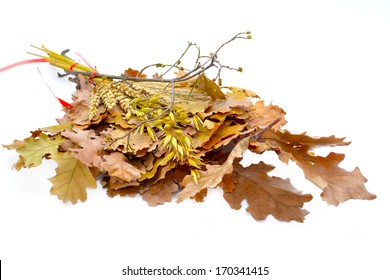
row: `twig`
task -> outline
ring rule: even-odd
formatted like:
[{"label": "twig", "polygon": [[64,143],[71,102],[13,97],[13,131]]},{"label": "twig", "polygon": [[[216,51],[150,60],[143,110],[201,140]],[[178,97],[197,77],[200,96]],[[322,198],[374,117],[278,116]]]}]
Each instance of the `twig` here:
[{"label": "twig", "polygon": [[[80,74],[88,77],[99,78],[105,77],[106,78],[116,80],[125,80],[137,82],[161,82],[166,83],[177,82],[181,82],[189,80],[203,73],[212,67],[232,69],[236,69],[234,68],[222,65],[217,59],[217,55],[222,48],[233,41],[237,39],[251,39],[250,32],[241,32],[232,37],[232,38],[224,43],[213,53],[208,56],[200,56],[200,49],[197,45],[193,43],[189,43],[186,49],[180,57],[170,68],[157,78],[151,78],[131,77],[123,75],[119,75],[101,74],[96,72],[92,73],[84,71],[65,70],[65,74],[60,74],[61,76],[72,75],[76,75]],[[165,75],[175,67],[177,67],[179,62],[193,45],[196,47],[198,51],[197,57],[194,68],[183,76],[170,79],[161,78]],[[150,65],[145,67],[141,70],[139,74],[143,72],[146,69],[153,66],[153,65]],[[203,63],[199,61],[203,58],[207,59]],[[161,64],[153,64],[154,66],[163,65]],[[220,69],[217,76],[220,77]]]}]

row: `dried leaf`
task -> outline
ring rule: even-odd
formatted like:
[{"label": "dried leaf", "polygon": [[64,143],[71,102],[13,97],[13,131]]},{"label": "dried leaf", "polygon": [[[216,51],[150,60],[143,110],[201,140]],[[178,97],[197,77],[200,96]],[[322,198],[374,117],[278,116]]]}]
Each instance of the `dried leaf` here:
[{"label": "dried leaf", "polygon": [[105,162],[101,163],[101,167],[111,176],[113,176],[123,180],[127,182],[131,182],[136,181],[140,178],[144,171],[137,168],[127,162],[127,158],[120,152],[115,152],[105,156],[104,157]]},{"label": "dried leaf", "polygon": [[203,189],[192,197],[191,198],[195,199],[196,202],[203,202],[206,196],[207,196],[208,191],[207,187],[206,189]]},{"label": "dried leaf", "polygon": [[280,121],[273,126],[273,129],[279,129],[286,124],[286,120],[284,118],[285,113],[284,110],[277,106],[270,104],[267,107],[261,99],[260,101],[256,102],[254,106],[247,112],[236,118],[245,120],[247,124],[248,129],[256,127],[265,127],[270,124],[275,120],[280,119]]},{"label": "dried leaf", "polygon": [[340,203],[352,199],[364,199],[371,200],[376,198],[376,195],[369,193],[363,184],[367,182],[367,180],[362,174],[359,168],[357,167],[351,172],[339,167],[339,163],[346,157],[342,154],[337,154],[332,152],[326,157],[305,155],[305,160],[300,156],[294,157],[294,159],[304,172],[306,178],[323,190],[321,194],[322,199],[331,205],[337,206]]},{"label": "dried leaf", "polygon": [[87,199],[86,187],[96,188],[96,183],[95,179],[87,166],[73,156],[69,151],[65,153],[56,153],[51,156],[58,164],[58,167],[56,169],[56,175],[49,179],[53,185],[50,191],[51,194],[56,195],[60,199],[65,202],[70,201],[74,204],[79,200],[83,202]]},{"label": "dried leaf", "polygon": [[231,136],[235,135],[235,137],[231,138],[229,138],[230,141],[237,137],[246,126],[246,124],[240,125],[239,124],[233,125],[227,125],[223,124],[222,126],[218,127],[218,128],[215,133],[213,133],[208,142],[206,142],[203,146],[203,148],[208,149],[210,149],[214,147],[212,146],[217,146],[219,147],[221,145],[218,145],[222,140]]},{"label": "dried leaf", "polygon": [[[16,150],[19,154],[23,162],[23,166],[28,168],[37,166],[41,164],[42,158],[46,155],[52,155],[57,153],[58,146],[66,140],[59,136],[54,137],[50,139],[45,133],[40,133],[38,139],[30,137],[23,140],[23,145],[19,146]],[[16,145],[22,144],[19,141]],[[14,141],[14,147],[16,147]]]},{"label": "dried leaf", "polygon": [[224,197],[229,204],[234,209],[240,209],[242,201],[245,199],[249,205],[246,210],[257,220],[265,219],[269,214],[273,215],[276,219],[283,221],[289,221],[294,220],[299,222],[303,222],[304,218],[309,212],[302,209],[303,204],[313,199],[311,195],[303,195],[292,186],[289,179],[282,179],[274,176],[270,177],[267,173],[273,170],[273,167],[262,162],[245,168],[240,165],[237,160],[234,163],[234,171],[231,176],[236,182],[235,188],[230,192],[225,192]]},{"label": "dried leaf", "polygon": [[294,149],[300,149],[305,148],[303,149],[311,150],[320,147],[347,146],[352,142],[344,142],[345,138],[337,138],[333,135],[328,137],[313,137],[309,136],[305,133],[298,134],[294,134],[286,130],[280,130],[276,131],[268,130],[264,133],[263,138],[265,140],[273,141],[277,140],[277,142],[292,145]]},{"label": "dried leaf", "polygon": [[89,167],[94,166],[98,168],[103,161],[101,155],[103,148],[103,141],[100,137],[96,135],[94,130],[84,130],[74,129],[74,131],[65,130],[61,135],[69,139],[74,143],[82,148],[78,148],[70,149],[73,155],[83,163]]},{"label": "dried leaf", "polygon": [[73,125],[72,123],[65,123],[57,125],[41,128],[39,129],[44,132],[48,132],[54,134],[56,134],[65,130],[69,130],[72,129]]},{"label": "dried leaf", "polygon": [[[120,149],[120,147],[126,147],[128,143],[133,152],[136,152],[148,148],[152,145],[153,141],[150,137],[148,133],[144,133],[128,132],[130,131],[117,126],[116,125],[113,129],[111,128],[107,130],[104,134],[109,135],[111,139],[117,139],[111,143],[111,147],[115,150]],[[129,138],[128,133],[130,133]]]},{"label": "dried leaf", "polygon": [[231,113],[233,108],[243,108],[248,109],[252,107],[253,106],[252,101],[248,98],[246,97],[244,93],[238,93],[230,92],[225,96],[229,97],[223,100],[217,100],[213,102],[205,112],[205,116],[209,116],[213,114],[220,113]]},{"label": "dried leaf", "polygon": [[223,92],[221,91],[219,86],[215,83],[209,79],[204,75],[200,75],[197,81],[197,88],[203,91],[212,98],[213,101],[220,99],[224,99],[226,98]]},{"label": "dried leaf", "polygon": [[107,117],[106,121],[107,123],[111,123],[117,125],[119,125],[121,128],[126,129],[131,128],[131,126],[124,117],[124,113],[122,109],[117,105],[111,110],[111,114]]},{"label": "dried leaf", "polygon": [[144,74],[139,74],[141,73],[137,70],[131,69],[133,68],[128,68],[128,69],[124,71],[124,75],[128,76],[129,77],[134,77],[145,78],[148,77]]},{"label": "dried leaf", "polygon": [[132,184],[118,179],[114,177],[104,176],[102,180],[102,186],[107,189],[107,194],[109,197],[113,197],[117,195],[122,196],[128,196],[133,197],[137,195],[138,194],[140,190],[140,186],[138,185],[130,185]]},{"label": "dried leaf", "polygon": [[239,142],[231,152],[228,157],[224,164],[220,165],[206,165],[206,170],[199,171],[200,177],[198,180],[198,184],[195,183],[190,175],[188,175],[184,178],[182,183],[185,188],[178,195],[177,201],[180,202],[195,195],[199,192],[206,188],[214,188],[218,186],[222,180],[223,176],[226,174],[232,173],[233,169],[232,165],[235,158],[241,158],[243,154],[246,150],[248,146],[249,142],[249,136]]},{"label": "dried leaf", "polygon": [[13,140],[15,141],[11,144],[5,145],[1,145],[4,147],[8,149],[9,150],[15,150],[25,145],[24,141],[17,140]]},{"label": "dried leaf", "polygon": [[[306,178],[323,190],[322,197],[327,203],[336,206],[340,203],[350,199],[375,199],[375,195],[368,192],[363,184],[367,181],[358,168],[351,172],[346,171],[338,166],[344,158],[343,154],[330,153],[327,157],[314,156],[310,153],[310,149],[320,146],[333,146],[340,145],[342,146],[350,144],[348,142],[344,142],[344,138],[327,137],[317,138],[308,137],[304,134],[298,135],[290,135],[286,132],[282,133],[267,132],[265,134],[273,149],[277,151],[281,160],[285,162],[292,160],[296,162],[299,167],[303,170]],[[277,136],[276,138],[270,138],[270,135]]]},{"label": "dried leaf", "polygon": [[[178,189],[178,185],[171,180],[163,180],[165,181],[160,181],[155,184],[156,185],[151,186],[149,190],[142,194],[144,200],[147,201],[149,206],[155,206],[164,204],[166,202],[170,202],[172,199],[172,194],[176,192]],[[153,188],[158,190],[153,192]]]}]

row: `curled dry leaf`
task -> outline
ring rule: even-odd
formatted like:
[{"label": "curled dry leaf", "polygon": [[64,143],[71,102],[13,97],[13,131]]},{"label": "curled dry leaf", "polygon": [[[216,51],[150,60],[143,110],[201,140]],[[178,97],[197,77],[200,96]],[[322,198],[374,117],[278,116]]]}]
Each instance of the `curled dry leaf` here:
[{"label": "curled dry leaf", "polygon": [[[67,75],[72,75],[79,88],[72,96],[73,103],[64,109],[65,115],[57,120],[58,124],[33,131],[31,136],[22,141],[16,140],[5,148],[17,151],[19,158],[14,167],[18,170],[40,165],[43,158],[55,160],[58,164],[50,192],[62,200],[74,203],[87,200],[86,187],[95,188],[98,179],[109,196],[141,196],[151,207],[169,202],[177,195],[178,203],[188,198],[200,202],[205,200],[208,190],[220,186],[224,191],[224,197],[232,208],[239,209],[245,199],[248,204],[247,211],[257,220],[265,219],[269,214],[280,220],[302,222],[308,212],[302,208],[312,197],[308,194],[303,194],[292,186],[289,180],[267,175],[274,168],[262,162],[244,168],[238,162],[247,150],[257,153],[275,152],[283,163],[294,161],[303,171],[305,176],[322,190],[322,198],[330,204],[336,205],[349,199],[374,199],[375,195],[365,189],[366,179],[358,168],[350,172],[338,167],[345,155],[332,153],[325,157],[315,156],[311,150],[321,147],[345,146],[350,143],[334,136],[317,138],[303,134],[295,134],[283,129],[285,122],[285,111],[274,104],[266,105],[253,91],[234,87],[221,87],[221,69],[235,69],[224,65],[216,59],[219,49],[237,39],[250,39],[249,33],[239,33],[213,53],[203,56],[199,54],[194,69],[188,71],[178,62],[170,66],[160,63],[147,66],[140,71],[128,68],[122,76],[103,75],[86,65],[76,64],[70,59],[45,48],[39,48],[47,54],[43,59],[64,70]],[[161,74],[154,74],[152,78],[147,78],[144,72],[152,66],[168,69]],[[218,75],[214,80],[207,77],[205,72],[212,67],[217,67]],[[165,77],[172,72],[180,73],[171,80]],[[196,46],[190,42],[189,48]]]}]

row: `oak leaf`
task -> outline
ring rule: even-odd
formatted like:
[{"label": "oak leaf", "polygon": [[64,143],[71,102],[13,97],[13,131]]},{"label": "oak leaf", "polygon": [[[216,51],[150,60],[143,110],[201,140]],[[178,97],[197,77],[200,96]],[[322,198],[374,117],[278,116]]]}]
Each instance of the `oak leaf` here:
[{"label": "oak leaf", "polygon": [[192,197],[191,198],[195,199],[196,202],[203,202],[206,196],[207,196],[208,190],[206,187],[205,189],[203,189]]},{"label": "oak leaf", "polygon": [[294,149],[301,149],[307,147],[306,149],[311,150],[315,148],[322,147],[347,146],[352,142],[344,142],[345,138],[338,138],[333,135],[326,137],[312,137],[307,135],[306,132],[298,134],[291,133],[287,130],[280,130],[276,131],[272,130],[267,130],[263,135],[263,139],[266,140],[278,141],[279,143],[283,143],[287,144],[292,145]]},{"label": "oak leaf", "polygon": [[148,133],[144,133],[128,132],[130,131],[117,126],[112,127],[114,128],[110,128],[102,134],[109,136],[113,140],[111,144],[112,149],[116,150],[119,149],[123,149],[129,145],[133,153],[149,148],[153,144],[153,140],[150,137]]},{"label": "oak leaf", "polygon": [[332,152],[327,157],[315,156],[306,156],[304,161],[302,156],[294,156],[294,161],[296,161],[298,165],[304,172],[306,178],[323,190],[321,194],[322,199],[331,205],[337,206],[337,205],[350,199],[364,199],[371,200],[377,197],[366,190],[364,183],[368,181],[362,174],[359,168],[357,167],[351,172],[339,167],[339,163],[345,158],[344,154],[337,154]]},{"label": "oak leaf", "polygon": [[107,194],[109,197],[113,197],[117,195],[122,196],[129,196],[133,197],[137,195],[139,192],[141,188],[139,185],[131,185],[133,184],[119,179],[115,177],[105,176],[102,177],[101,182],[103,188],[107,189]]},{"label": "oak leaf", "polygon": [[164,204],[166,202],[170,202],[172,199],[172,194],[176,192],[178,189],[178,185],[171,180],[165,180],[161,181],[161,180],[154,185],[150,187],[150,190],[148,190],[142,194],[143,199],[147,202],[149,206],[155,206]]},{"label": "oak leaf", "polygon": [[65,130],[72,129],[73,125],[72,123],[64,123],[60,124],[52,126],[41,128],[39,129],[44,132],[48,132],[52,134],[56,134]]},{"label": "oak leaf", "polygon": [[246,95],[248,97],[255,98],[259,98],[259,96],[254,92],[247,89],[237,87],[233,87],[229,86],[226,88],[230,89],[231,92],[238,93],[242,93]]},{"label": "oak leaf", "polygon": [[18,146],[16,150],[20,156],[23,163],[23,167],[29,168],[34,167],[41,165],[42,159],[45,155],[49,155],[57,153],[58,148],[60,144],[66,141],[65,139],[60,136],[50,138],[49,136],[44,133],[40,133],[37,139],[30,137],[24,139],[22,146],[20,142],[16,142],[15,143],[5,147],[14,147]]},{"label": "oak leaf", "polygon": [[9,150],[15,150],[25,145],[24,141],[18,140],[14,140],[12,144],[2,145],[3,147],[8,149]]},{"label": "oak leaf", "polygon": [[114,197],[118,195],[122,197],[124,196],[128,196],[133,197],[139,194],[140,188],[140,186],[132,186],[128,185],[126,186],[121,186],[120,188],[116,189],[107,189],[107,195],[110,197]]},{"label": "oak leaf", "polygon": [[198,183],[194,182],[191,175],[188,175],[183,179],[182,184],[185,188],[179,193],[177,201],[180,202],[188,198],[195,196],[199,192],[207,188],[214,188],[218,186],[222,180],[225,174],[229,174],[233,172],[233,163],[234,159],[242,157],[248,146],[249,142],[249,137],[242,139],[239,143],[238,142],[230,153],[226,161],[221,165],[206,165],[206,170],[199,171],[200,175],[198,179]]},{"label": "oak leaf", "polygon": [[104,158],[105,161],[99,165],[111,176],[116,177],[127,182],[134,182],[138,180],[145,171],[139,169],[127,162],[127,158],[122,153],[118,152],[114,152],[109,155],[105,155]]},{"label": "oak leaf", "polygon": [[147,76],[144,74],[142,74],[137,70],[130,68],[128,68],[128,69],[124,71],[124,75],[130,77],[146,78]]},{"label": "oak leaf", "polygon": [[70,201],[74,204],[79,200],[83,202],[87,199],[86,187],[96,188],[96,181],[91,172],[90,169],[79,160],[73,156],[69,151],[65,153],[55,153],[50,156],[58,163],[58,167],[56,169],[56,175],[49,179],[53,185],[50,191],[51,194],[56,195],[60,199],[65,202]]},{"label": "oak leaf", "polygon": [[124,113],[122,109],[117,105],[111,110],[111,113],[107,118],[105,121],[108,123],[116,124],[124,129],[132,128],[131,127],[131,126],[128,122],[124,116]]},{"label": "oak leaf", "polygon": [[219,145],[222,140],[231,136],[236,136],[232,138],[229,138],[230,141],[240,135],[241,131],[245,128],[246,124],[241,125],[239,124],[232,125],[228,125],[224,123],[223,125],[219,126],[217,130],[214,132],[210,138],[203,146],[206,149],[210,149],[214,147],[212,146],[218,146],[214,148],[221,146]]},{"label": "oak leaf", "polygon": [[251,107],[249,111],[237,117],[237,118],[245,120],[247,124],[247,128],[250,129],[254,127],[265,127],[270,124],[275,120],[279,119],[281,120],[272,127],[274,129],[278,129],[282,127],[282,126],[286,124],[286,120],[284,119],[285,111],[279,107],[271,104],[266,106],[262,100],[261,100]]},{"label": "oak leaf", "polygon": [[304,218],[309,212],[302,209],[303,204],[311,200],[312,196],[309,194],[302,194],[292,186],[289,179],[284,179],[272,176],[271,178],[267,173],[275,168],[262,162],[250,166],[245,168],[241,166],[237,160],[234,163],[234,171],[229,177],[235,181],[235,186],[232,191],[230,186],[228,190],[225,189],[224,197],[229,204],[234,209],[240,209],[242,201],[245,199],[248,204],[247,211],[257,220],[265,219],[269,214],[273,215],[276,219],[283,221],[289,221],[294,220],[299,222],[303,222]]},{"label": "oak leaf", "polygon": [[377,197],[373,194],[369,193],[365,188],[364,184],[367,180],[357,167],[351,172],[337,166],[346,157],[342,154],[330,153],[327,157],[315,156],[310,153],[310,150],[316,147],[327,146],[344,146],[349,144],[349,142],[345,142],[344,138],[328,137],[315,138],[309,137],[304,134],[293,135],[287,132],[277,132],[267,131],[264,135],[264,139],[269,142],[272,147],[278,154],[279,158],[286,163],[290,160],[294,161],[303,171],[307,179],[323,190],[321,197],[329,204],[337,206],[340,203],[350,199],[366,199],[371,200]]},{"label": "oak leaf", "polygon": [[212,103],[207,109],[205,112],[205,116],[209,116],[218,113],[229,113],[231,112],[233,108],[243,108],[248,109],[253,106],[252,102],[249,98],[248,99],[244,93],[236,92],[228,92],[226,95],[227,98],[223,100],[217,100]]},{"label": "oak leaf", "polygon": [[104,140],[97,136],[95,130],[81,130],[76,128],[72,131],[68,130],[62,132],[61,135],[69,139],[74,143],[82,148],[74,148],[70,149],[73,155],[83,163],[89,167],[94,166],[98,168],[103,161],[101,157],[102,149],[103,151],[104,145],[103,147]]}]

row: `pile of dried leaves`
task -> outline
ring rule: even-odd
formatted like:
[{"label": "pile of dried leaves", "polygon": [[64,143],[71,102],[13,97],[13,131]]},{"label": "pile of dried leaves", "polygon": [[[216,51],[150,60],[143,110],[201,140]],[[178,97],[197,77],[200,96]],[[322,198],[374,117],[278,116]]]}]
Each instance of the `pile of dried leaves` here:
[{"label": "pile of dried leaves", "polygon": [[[39,166],[43,158],[55,160],[58,165],[55,176],[49,179],[52,183],[51,193],[65,202],[70,201],[74,203],[87,200],[86,188],[95,188],[99,180],[109,196],[141,196],[151,207],[168,202],[176,195],[178,203],[189,198],[203,202],[209,188],[222,188],[226,200],[233,209],[239,209],[243,200],[248,202],[247,211],[257,220],[264,219],[270,214],[279,220],[302,222],[308,212],[302,208],[304,204],[312,199],[311,194],[303,194],[292,186],[289,180],[267,175],[274,167],[262,162],[245,167],[239,163],[246,149],[258,154],[274,151],[282,162],[294,161],[303,171],[306,178],[322,189],[322,198],[329,204],[336,205],[349,199],[374,199],[375,195],[368,192],[363,184],[367,181],[358,168],[350,173],[337,165],[345,158],[343,154],[331,153],[325,157],[313,155],[312,149],[327,146],[344,146],[349,144],[342,138],[329,137],[315,138],[302,134],[294,134],[281,128],[286,122],[284,118],[285,112],[276,105],[266,105],[254,92],[234,87],[221,87],[205,76],[205,63],[199,70],[183,71],[178,62],[170,68],[180,69],[175,79],[167,80],[157,75],[148,80],[142,73],[130,69],[125,72],[122,79],[99,74],[93,70],[76,73],[74,60],[60,66],[76,78],[79,88],[73,96],[73,102],[64,108],[65,115],[57,120],[58,125],[38,129],[23,141],[15,140],[13,144],[4,146],[9,149],[15,149],[20,158],[15,165],[16,170]],[[58,66],[49,59],[59,55],[44,49],[49,54],[48,61]],[[212,53],[208,62],[216,65],[217,60]]]}]

